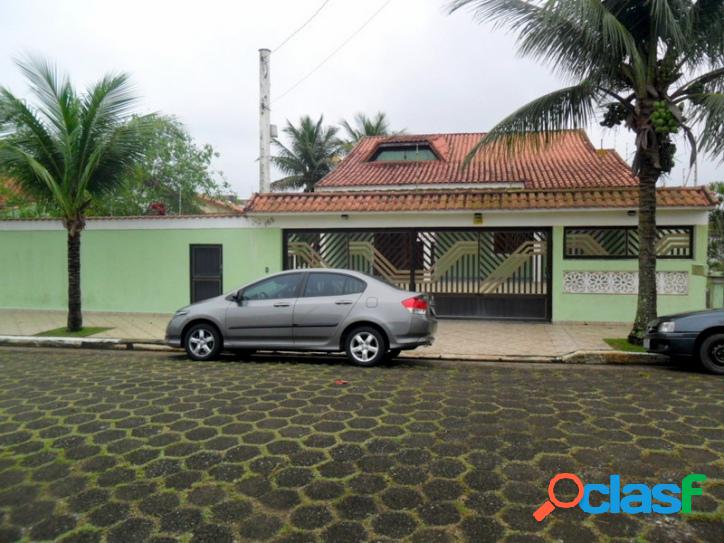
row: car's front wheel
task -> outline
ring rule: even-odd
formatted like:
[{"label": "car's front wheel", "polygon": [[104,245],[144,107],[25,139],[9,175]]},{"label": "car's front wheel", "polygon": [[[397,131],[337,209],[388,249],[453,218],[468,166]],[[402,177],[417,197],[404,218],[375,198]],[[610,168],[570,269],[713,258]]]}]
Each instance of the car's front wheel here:
[{"label": "car's front wheel", "polygon": [[373,366],[381,362],[385,357],[387,350],[387,341],[383,334],[377,329],[372,327],[363,326],[354,329],[347,335],[346,346],[346,352],[347,356],[352,363],[359,366]]},{"label": "car's front wheel", "polygon": [[191,327],[185,335],[184,343],[184,347],[189,357],[193,360],[202,361],[215,359],[221,351],[222,343],[222,339],[216,327],[210,324],[204,323],[200,323]]},{"label": "car's front wheel", "polygon": [[706,338],[701,344],[699,354],[700,362],[705,369],[715,374],[724,375],[724,333],[716,333]]}]

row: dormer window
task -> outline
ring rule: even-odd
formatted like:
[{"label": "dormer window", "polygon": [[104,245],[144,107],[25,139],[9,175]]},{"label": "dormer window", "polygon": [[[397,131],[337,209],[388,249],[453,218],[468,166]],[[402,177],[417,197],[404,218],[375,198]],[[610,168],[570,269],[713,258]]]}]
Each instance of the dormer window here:
[{"label": "dormer window", "polygon": [[400,161],[408,161],[413,162],[438,160],[437,156],[428,142],[412,142],[410,143],[405,143],[383,144],[379,146],[369,161],[373,162]]}]

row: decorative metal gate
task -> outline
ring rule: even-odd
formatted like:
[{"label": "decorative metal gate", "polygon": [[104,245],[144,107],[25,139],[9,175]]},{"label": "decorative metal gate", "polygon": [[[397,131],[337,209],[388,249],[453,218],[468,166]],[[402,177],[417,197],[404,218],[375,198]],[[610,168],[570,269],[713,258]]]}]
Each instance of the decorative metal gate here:
[{"label": "decorative metal gate", "polygon": [[433,295],[437,314],[445,317],[550,320],[550,234],[548,229],[430,229],[403,230],[287,230],[284,235],[285,269],[294,269],[319,267],[352,269],[382,278],[400,287]]}]

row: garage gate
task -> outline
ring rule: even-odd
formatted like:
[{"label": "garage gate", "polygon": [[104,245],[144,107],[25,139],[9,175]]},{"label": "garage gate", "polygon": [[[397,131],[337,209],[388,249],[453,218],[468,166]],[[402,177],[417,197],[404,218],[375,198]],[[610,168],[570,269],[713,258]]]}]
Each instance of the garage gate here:
[{"label": "garage gate", "polygon": [[432,294],[438,315],[443,317],[536,320],[550,320],[551,296],[550,229],[416,229],[382,230],[368,229],[364,230],[285,230],[284,235],[284,264],[286,269],[325,268],[346,268],[377,276],[401,288]]}]

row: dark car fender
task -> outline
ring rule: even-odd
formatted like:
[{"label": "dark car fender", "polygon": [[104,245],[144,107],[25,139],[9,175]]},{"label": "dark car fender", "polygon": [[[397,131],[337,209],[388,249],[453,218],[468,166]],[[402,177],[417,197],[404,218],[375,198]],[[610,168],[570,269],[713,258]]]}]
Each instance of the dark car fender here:
[{"label": "dark car fender", "polygon": [[[697,355],[701,343],[709,336],[714,333],[724,333],[724,309],[716,310],[698,311],[660,317],[656,322],[656,327],[663,322],[675,322],[675,332],[670,334],[660,334],[653,330],[646,336],[652,339],[665,339],[671,342],[677,342],[682,339],[676,350],[677,354],[686,354]],[[688,349],[689,353],[681,352]]]}]

